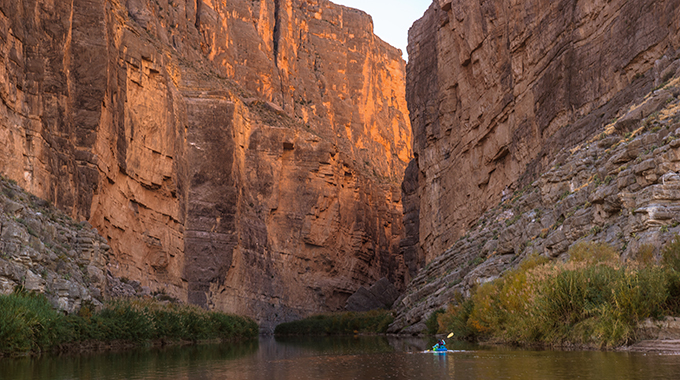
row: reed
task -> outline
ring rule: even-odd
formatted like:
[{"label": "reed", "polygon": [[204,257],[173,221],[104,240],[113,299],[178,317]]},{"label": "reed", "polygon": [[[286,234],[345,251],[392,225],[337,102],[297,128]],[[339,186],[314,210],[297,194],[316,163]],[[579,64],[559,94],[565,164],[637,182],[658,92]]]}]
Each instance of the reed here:
[{"label": "reed", "polygon": [[66,316],[53,309],[46,298],[42,295],[21,291],[17,291],[12,294],[0,297],[0,354],[11,355],[52,350],[63,344],[76,344],[84,342],[105,342],[118,341],[138,344],[154,340],[177,341],[225,340],[255,337],[258,333],[258,325],[249,318],[204,310],[194,306],[135,299],[111,301],[98,311],[92,311],[87,305],[83,306],[78,314]]},{"label": "reed", "polygon": [[508,272],[500,279],[477,288],[469,300],[456,299],[438,319],[440,332],[453,331],[458,337],[522,344],[540,343],[550,345],[584,345],[604,347],[616,347],[636,340],[636,329],[639,323],[646,318],[680,314],[680,273],[674,263],[680,263],[680,239],[676,238],[663,251],[663,265],[655,264],[646,254],[640,255],[640,260],[621,264],[615,249],[605,244],[581,243],[569,249],[570,260],[566,262],[546,262],[544,258],[534,257],[526,261],[518,268]]},{"label": "reed", "polygon": [[24,292],[20,292],[5,296],[0,296],[0,354],[4,354],[33,351],[39,350],[59,342],[59,329],[62,325],[63,319],[61,315],[55,311],[44,296]]}]

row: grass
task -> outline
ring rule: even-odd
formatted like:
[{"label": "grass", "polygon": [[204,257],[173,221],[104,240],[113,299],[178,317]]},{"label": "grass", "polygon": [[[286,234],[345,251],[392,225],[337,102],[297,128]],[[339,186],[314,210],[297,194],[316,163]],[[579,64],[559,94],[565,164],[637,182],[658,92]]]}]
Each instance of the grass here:
[{"label": "grass", "polygon": [[560,195],[559,200],[560,201],[561,201],[567,198],[572,193],[568,190],[566,190]]},{"label": "grass", "polygon": [[521,219],[522,215],[522,214],[517,213],[515,216],[505,221],[505,225],[508,227],[511,226]]},{"label": "grass", "polygon": [[332,314],[324,314],[312,316],[301,320],[279,324],[275,329],[275,335],[343,335],[361,333],[372,333],[381,334],[386,332],[389,325],[393,322],[394,318],[391,312],[383,310],[376,310],[372,311],[360,313],[351,312]]},{"label": "grass", "polygon": [[58,328],[63,320],[62,316],[55,311],[44,296],[40,296],[28,293],[16,293],[6,296],[0,296],[0,354],[9,354],[38,351],[42,348],[50,347],[59,342],[58,333]]},{"label": "grass", "polygon": [[521,266],[508,272],[500,279],[477,288],[470,299],[455,298],[445,313],[438,316],[439,332],[454,332],[458,338],[472,340],[479,339],[520,344],[567,345],[582,345],[602,347],[616,347],[636,341],[636,327],[644,319],[680,314],[680,237],[677,237],[662,250],[662,264],[656,264],[653,258],[653,248],[643,247],[636,260],[625,264],[620,261],[617,251],[605,244],[581,243],[570,248],[570,261],[554,263],[537,256],[524,261]]},{"label": "grass", "polygon": [[83,306],[77,314],[66,316],[53,309],[44,295],[21,291],[16,291],[10,295],[0,296],[0,355],[13,355],[49,351],[64,345],[96,341],[106,342],[117,341],[140,343],[155,340],[195,341],[219,339],[224,340],[254,337],[258,334],[258,325],[248,318],[216,312],[209,312],[194,306],[175,304],[164,304],[151,300],[119,300],[108,303],[102,310],[96,311],[87,305]]}]

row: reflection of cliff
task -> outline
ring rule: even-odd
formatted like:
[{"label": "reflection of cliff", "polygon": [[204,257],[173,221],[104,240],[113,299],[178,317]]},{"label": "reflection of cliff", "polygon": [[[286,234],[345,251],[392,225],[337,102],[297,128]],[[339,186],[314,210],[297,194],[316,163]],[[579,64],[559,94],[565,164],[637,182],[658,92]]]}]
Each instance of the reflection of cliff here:
[{"label": "reflection of cliff", "polygon": [[206,368],[217,363],[229,363],[237,359],[246,359],[255,355],[261,350],[261,346],[256,339],[249,339],[244,341],[232,341],[227,344],[173,345],[153,349],[98,353],[83,355],[76,355],[44,356],[34,361],[15,361],[3,360],[0,364],[0,370],[6,378],[20,378],[27,373],[37,371],[48,371],[54,376],[60,378],[80,378],[84,377],[101,378],[128,378],[132,376],[150,378],[190,378],[194,377],[198,368]]},{"label": "reflection of cliff", "polygon": [[429,261],[454,244],[480,215],[499,201],[503,195],[512,193],[518,182],[525,183],[543,171],[562,147],[576,145],[597,132],[600,126],[614,118],[621,107],[650,89],[650,71],[657,60],[670,50],[680,47],[680,2],[676,0],[655,1],[618,1],[602,2],[569,0],[528,2],[437,0],[410,31],[407,97],[413,124],[417,173],[408,177],[404,188],[413,188],[415,205],[406,200],[405,209],[420,216],[407,226],[416,226],[417,234],[409,233],[408,240],[420,242],[411,249],[415,257]]},{"label": "reflection of cliff", "polygon": [[4,1],[0,2],[0,135],[5,144],[0,150],[0,170],[22,186],[79,217],[88,219],[110,242],[117,263],[113,272],[198,303],[272,322],[319,311],[338,309],[355,289],[386,276],[399,286],[405,285],[406,266],[397,249],[403,236],[400,179],[410,155],[410,130],[404,98],[404,64],[398,51],[374,37],[368,15],[324,1],[271,0],[215,2],[211,1],[77,0],[66,4],[38,0]]}]

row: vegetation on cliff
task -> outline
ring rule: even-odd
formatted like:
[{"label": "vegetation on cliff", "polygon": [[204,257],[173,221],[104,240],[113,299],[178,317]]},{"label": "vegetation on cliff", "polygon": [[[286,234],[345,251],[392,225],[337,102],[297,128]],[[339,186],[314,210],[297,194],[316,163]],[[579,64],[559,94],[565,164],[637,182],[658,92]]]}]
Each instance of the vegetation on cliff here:
[{"label": "vegetation on cliff", "polygon": [[209,312],[194,306],[169,303],[165,304],[154,300],[124,299],[108,302],[101,310],[95,311],[84,305],[77,314],[66,315],[54,309],[44,295],[32,292],[16,291],[12,294],[0,296],[0,356],[27,353],[37,353],[57,349],[61,347],[96,342],[121,342],[131,344],[140,344],[155,340],[172,341],[228,340],[255,337],[258,333],[258,326],[254,321],[248,318],[216,312]]},{"label": "vegetation on cliff", "polygon": [[[389,327],[390,332],[409,334],[424,332],[430,327],[438,328],[436,319],[427,321],[436,311],[445,307],[460,294],[468,296],[475,293],[474,287],[494,280],[536,255],[558,262],[568,261],[570,247],[581,242],[600,242],[608,244],[628,263],[641,252],[661,258],[661,248],[680,233],[680,215],[677,211],[680,198],[680,78],[668,80],[667,74],[657,76],[663,81],[661,87],[619,110],[616,117],[598,126],[601,133],[585,138],[583,143],[576,146],[565,145],[550,164],[551,168],[531,183],[518,184],[515,193],[507,192],[497,207],[487,210],[465,235],[429,263],[413,279],[401,298],[395,304],[395,322]],[[680,68],[680,55],[672,67]]]},{"label": "vegetation on cliff", "polygon": [[662,251],[661,263],[656,263],[652,248],[642,249],[634,260],[622,263],[615,249],[604,243],[578,243],[569,250],[569,260],[565,262],[547,262],[546,258],[534,256],[496,280],[477,287],[469,300],[458,299],[437,317],[440,332],[453,331],[459,339],[498,341],[523,344],[572,345],[584,345],[604,347],[615,347],[635,341],[637,325],[645,319],[680,314],[680,237],[676,236]]},{"label": "vegetation on cliff", "polygon": [[279,324],[275,330],[275,335],[341,335],[359,333],[385,333],[389,325],[393,322],[394,318],[391,312],[384,310],[375,310],[361,313],[353,312],[348,312],[344,313],[315,315],[301,320]]}]

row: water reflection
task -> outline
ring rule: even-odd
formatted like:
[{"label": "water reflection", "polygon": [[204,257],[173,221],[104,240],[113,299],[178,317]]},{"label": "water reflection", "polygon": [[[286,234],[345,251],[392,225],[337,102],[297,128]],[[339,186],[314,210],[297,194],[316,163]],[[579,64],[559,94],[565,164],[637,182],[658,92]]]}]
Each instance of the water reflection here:
[{"label": "water reflection", "polygon": [[313,380],[324,379],[347,380],[394,379],[454,379],[458,380],[497,379],[548,380],[585,379],[599,380],[614,379],[680,379],[680,357],[608,352],[574,352],[513,350],[505,348],[485,348],[449,342],[449,348],[463,351],[441,355],[422,352],[434,342],[415,338],[403,339],[379,337],[314,338],[262,338],[258,341],[227,345],[188,347],[176,347],[159,350],[141,350],[126,353],[77,356],[49,357],[38,359],[0,360],[0,379],[122,379],[251,380]]},{"label": "water reflection", "polygon": [[0,359],[0,380],[57,379],[161,379],[180,378],[193,379],[191,373],[201,372],[208,368],[218,366],[225,362],[257,353],[258,349],[258,340],[230,344],[193,346],[140,349],[118,353],[104,353],[77,355],[72,354],[56,356],[48,355],[38,358]]}]

